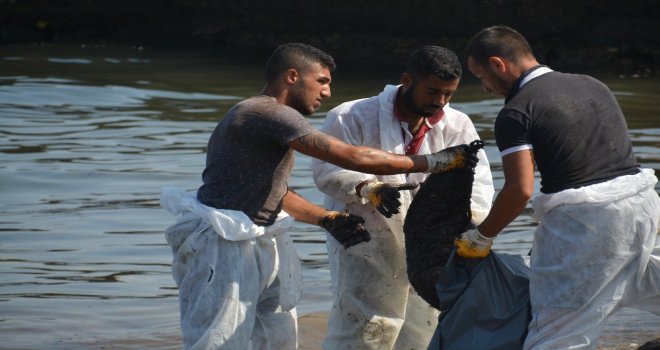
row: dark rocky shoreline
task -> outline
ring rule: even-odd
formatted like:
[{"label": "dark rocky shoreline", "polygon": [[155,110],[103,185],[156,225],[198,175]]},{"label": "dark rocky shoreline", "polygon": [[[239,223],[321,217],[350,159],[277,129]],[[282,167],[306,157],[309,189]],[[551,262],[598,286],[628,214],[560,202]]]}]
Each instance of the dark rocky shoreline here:
[{"label": "dark rocky shoreline", "polygon": [[336,1],[306,0],[246,0],[229,2],[224,0],[60,0],[0,0],[0,45],[35,42],[54,43],[84,42],[90,44],[117,42],[141,46],[182,47],[190,46],[227,49],[242,55],[252,53],[261,58],[282,42],[301,41],[317,46],[333,55],[341,66],[360,66],[399,67],[411,50],[425,44],[438,44],[455,50],[460,56],[469,37],[483,27],[495,24],[508,24],[527,36],[539,60],[557,69],[571,71],[606,71],[617,74],[651,76],[660,75],[660,2],[647,0],[616,1],[554,0],[535,2],[520,0],[454,0],[430,2],[417,0],[400,1],[386,0]]}]

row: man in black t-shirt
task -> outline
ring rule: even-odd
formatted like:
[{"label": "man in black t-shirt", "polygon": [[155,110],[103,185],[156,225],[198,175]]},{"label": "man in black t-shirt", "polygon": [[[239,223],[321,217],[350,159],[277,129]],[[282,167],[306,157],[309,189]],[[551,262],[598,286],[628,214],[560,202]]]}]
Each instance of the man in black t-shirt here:
[{"label": "man in black t-shirt", "polygon": [[[375,174],[393,174],[417,172],[442,172],[468,165],[475,166],[477,159],[464,144],[426,155],[398,155],[372,148],[347,144],[315,130],[304,118],[319,108],[323,99],[330,97],[331,70],[335,67],[332,57],[320,50],[305,44],[285,44],[275,49],[266,66],[266,85],[261,95],[249,98],[232,107],[218,124],[209,141],[203,184],[192,199],[178,191],[164,191],[160,201],[170,212],[183,215],[165,233],[173,252],[173,274],[179,290],[180,316],[184,348],[223,349],[296,349],[295,305],[300,295],[300,268],[293,244],[286,233],[293,219],[323,227],[346,248],[370,239],[361,217],[343,212],[330,211],[309,202],[291,190],[287,185],[293,166],[293,150],[348,169]],[[397,210],[398,192],[375,189],[374,198]]]},{"label": "man in black t-shirt", "polygon": [[465,55],[468,68],[481,82],[483,90],[507,97],[495,123],[495,138],[501,154],[505,182],[487,218],[476,228],[463,233],[457,242],[457,254],[466,257],[481,257],[488,254],[494,237],[524,210],[534,190],[534,163],[541,174],[541,194],[531,202],[540,224],[535,232],[531,260],[530,289],[532,317],[523,349],[593,349],[603,328],[606,317],[622,307],[636,307],[660,314],[660,245],[658,239],[658,222],[660,215],[660,200],[654,189],[657,179],[651,169],[640,169],[633,153],[624,116],[614,96],[604,84],[589,76],[560,73],[538,63],[524,37],[510,27],[496,26],[483,29],[470,40]]}]

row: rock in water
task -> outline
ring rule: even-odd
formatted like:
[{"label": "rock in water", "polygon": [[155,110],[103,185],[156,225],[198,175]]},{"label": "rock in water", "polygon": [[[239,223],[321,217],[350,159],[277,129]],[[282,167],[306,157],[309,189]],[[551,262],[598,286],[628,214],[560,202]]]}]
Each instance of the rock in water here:
[{"label": "rock in water", "polygon": [[[438,174],[432,174],[424,181],[409,207],[403,227],[405,236],[407,271],[408,277],[411,284],[422,298],[435,308],[440,309],[439,302],[435,286],[454,247],[454,241],[456,237],[471,227],[471,217],[470,202],[475,169],[471,167],[464,167],[449,172]],[[484,141],[476,140],[469,145],[474,155],[484,146]]]}]

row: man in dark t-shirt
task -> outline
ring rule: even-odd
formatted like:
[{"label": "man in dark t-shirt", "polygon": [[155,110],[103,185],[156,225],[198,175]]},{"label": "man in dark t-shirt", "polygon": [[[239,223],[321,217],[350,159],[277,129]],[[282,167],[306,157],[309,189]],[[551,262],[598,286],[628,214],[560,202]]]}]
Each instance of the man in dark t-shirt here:
[{"label": "man in dark t-shirt", "polygon": [[[474,166],[478,160],[467,145],[454,146],[431,154],[419,155],[397,155],[373,148],[351,145],[314,130],[304,117],[318,109],[323,99],[330,97],[331,70],[335,67],[332,57],[318,49],[304,44],[283,44],[274,51],[266,66],[266,85],[261,95],[249,98],[235,105],[218,124],[209,140],[206,167],[202,175],[203,183],[194,199],[175,191],[160,198],[170,212],[183,214],[165,233],[174,255],[172,266],[173,275],[179,289],[180,317],[184,348],[225,349],[295,349],[297,344],[295,304],[300,296],[299,263],[292,243],[286,233],[292,220],[322,226],[346,249],[370,238],[362,217],[344,212],[329,211],[306,200],[286,186],[293,167],[293,150],[348,169],[374,174],[393,174],[423,172],[442,172],[465,166]],[[387,203],[391,210],[399,210],[398,192],[391,186],[383,186],[370,193],[376,202]]]},{"label": "man in dark t-shirt", "polygon": [[534,190],[534,163],[541,174],[542,193],[532,201],[535,217],[541,220],[535,232],[531,258],[530,291],[532,316],[523,349],[587,349],[596,344],[608,316],[622,307],[636,307],[660,314],[660,286],[658,266],[648,261],[660,261],[660,243],[657,238],[660,200],[654,189],[657,180],[652,169],[641,169],[635,158],[623,114],[613,94],[604,84],[589,76],[560,73],[538,63],[526,39],[516,31],[506,26],[494,26],[482,30],[470,40],[465,55],[468,68],[481,82],[483,90],[507,97],[495,123],[495,138],[501,154],[505,182],[488,216],[478,227],[467,231],[456,242],[458,256],[471,257],[486,256],[496,235],[524,210]]},{"label": "man in dark t-shirt", "polygon": [[639,167],[633,153],[631,141],[628,136],[626,123],[621,110],[614,96],[604,84],[589,76],[562,73],[551,71],[547,67],[538,65],[528,70],[520,79],[521,81],[532,74],[537,76],[524,84],[524,89],[510,93],[505,106],[500,112],[495,123],[495,134],[498,147],[504,156],[522,149],[533,150],[535,162],[541,174],[541,193],[553,193],[572,188],[577,188],[610,180],[619,176],[639,173]]},{"label": "man in dark t-shirt", "polygon": [[197,194],[201,203],[217,208],[239,210],[245,212],[257,225],[272,225],[281,209],[282,199],[287,192],[287,181],[293,167],[294,158],[293,149],[284,146],[291,141],[307,135],[315,131],[299,112],[288,106],[279,103],[272,97],[263,95],[250,98],[241,102],[231,109],[217,126],[209,141],[207,153],[207,165],[202,175],[204,182]]}]

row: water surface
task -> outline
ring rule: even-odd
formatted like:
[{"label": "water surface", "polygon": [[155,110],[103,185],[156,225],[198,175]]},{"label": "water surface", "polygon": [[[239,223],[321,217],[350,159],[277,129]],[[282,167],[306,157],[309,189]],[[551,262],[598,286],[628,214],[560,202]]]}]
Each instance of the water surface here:
[{"label": "water surface", "polygon": [[[0,270],[0,349],[180,348],[177,293],[170,271],[171,253],[162,232],[175,218],[157,205],[161,186],[177,186],[191,190],[199,187],[208,137],[225,110],[241,99],[260,92],[263,68],[202,51],[188,50],[159,51],[138,47],[29,45],[0,48]],[[636,153],[643,166],[660,169],[659,83],[658,79],[605,78],[616,93],[627,117]],[[296,224],[293,237],[303,263],[304,289],[298,312],[302,314],[329,309],[329,273],[323,233],[316,226]],[[470,115],[480,134],[489,143],[486,149],[493,169],[496,190],[502,187],[501,163],[493,142],[492,125],[503,100],[481,93],[474,81],[467,79],[452,105]],[[397,75],[390,72],[363,73],[341,69],[334,75],[333,96],[310,121],[319,128],[325,111],[344,101],[374,95],[387,83],[396,82]],[[660,319],[644,312],[625,310],[610,320],[601,346],[618,346],[660,337]],[[494,248],[508,253],[527,254],[535,224],[528,209],[497,240]],[[313,202],[322,203],[322,196],[312,183],[309,158],[299,154],[290,185]]]}]

